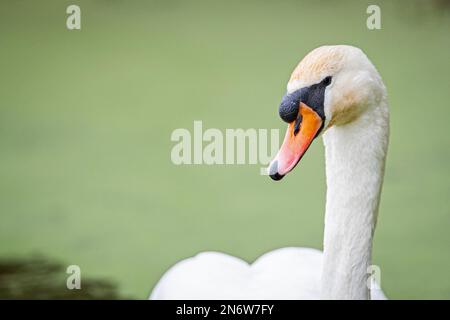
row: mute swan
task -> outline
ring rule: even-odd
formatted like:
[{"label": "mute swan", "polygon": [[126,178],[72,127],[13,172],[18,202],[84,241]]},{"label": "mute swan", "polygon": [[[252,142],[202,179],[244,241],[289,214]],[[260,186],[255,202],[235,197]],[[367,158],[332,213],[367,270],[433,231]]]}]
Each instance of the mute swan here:
[{"label": "mute swan", "polygon": [[368,287],[368,269],[371,264],[372,240],[376,223],[388,144],[389,130],[389,114],[385,87],[377,70],[361,50],[351,46],[340,45],[317,47],[305,57],[294,70],[287,85],[287,93],[283,98],[278,112],[288,126],[283,144],[269,167],[269,175],[275,180],[279,180],[295,167],[315,137],[322,133],[326,152],[326,178],[327,186],[324,243],[324,252],[307,248],[283,248],[267,253],[250,265],[240,259],[217,252],[206,252],[180,262],[167,271],[152,292],[150,299],[386,299],[378,285]]}]

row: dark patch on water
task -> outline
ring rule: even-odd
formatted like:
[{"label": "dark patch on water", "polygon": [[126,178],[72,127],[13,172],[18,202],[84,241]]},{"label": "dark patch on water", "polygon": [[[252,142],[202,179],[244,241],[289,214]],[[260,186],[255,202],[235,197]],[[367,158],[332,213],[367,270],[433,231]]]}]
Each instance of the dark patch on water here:
[{"label": "dark patch on water", "polygon": [[0,299],[95,299],[99,300],[112,299],[129,299],[129,297],[124,297],[119,294],[117,285],[115,283],[105,279],[98,279],[84,276],[81,269],[81,289],[68,290],[66,284],[67,278],[71,275],[66,273],[66,266],[59,262],[40,256],[34,256],[30,258],[0,258]]}]

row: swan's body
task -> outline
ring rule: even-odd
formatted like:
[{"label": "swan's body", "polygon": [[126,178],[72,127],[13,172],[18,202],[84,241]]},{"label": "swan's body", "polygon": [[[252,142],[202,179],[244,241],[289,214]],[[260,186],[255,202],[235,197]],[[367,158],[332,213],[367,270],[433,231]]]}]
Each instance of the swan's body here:
[{"label": "swan's body", "polygon": [[[194,257],[183,260],[170,269],[160,281],[151,294],[150,299],[168,299],[175,300],[188,299],[199,300],[203,299],[220,300],[232,299],[237,300],[308,300],[321,298],[320,291],[323,255],[321,251],[310,248],[303,248],[287,247],[268,252],[250,264],[241,259],[219,252],[202,252]],[[371,299],[376,300],[385,299],[383,292],[374,286],[371,291]]]},{"label": "swan's body", "polygon": [[294,168],[315,137],[325,128],[324,141],[326,152],[327,196],[323,253],[315,249],[299,248],[284,248],[267,253],[250,265],[239,259],[221,253],[207,252],[179,262],[164,275],[151,294],[151,299],[368,299],[383,299],[385,294],[375,285],[369,289],[368,270],[371,264],[372,243],[383,179],[389,132],[389,116],[385,89],[379,74],[361,50],[348,46],[325,46],[314,50],[303,59],[294,71],[288,84],[288,92],[280,107],[280,117],[290,124],[283,145],[270,167],[270,176],[277,181]]}]

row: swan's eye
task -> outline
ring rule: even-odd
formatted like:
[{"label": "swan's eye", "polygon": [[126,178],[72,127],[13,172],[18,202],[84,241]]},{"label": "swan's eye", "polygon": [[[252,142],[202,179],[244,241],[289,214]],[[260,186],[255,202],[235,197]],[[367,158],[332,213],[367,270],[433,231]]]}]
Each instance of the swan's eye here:
[{"label": "swan's eye", "polygon": [[324,78],[322,82],[325,86],[327,86],[331,84],[332,77],[330,76],[328,76]]}]

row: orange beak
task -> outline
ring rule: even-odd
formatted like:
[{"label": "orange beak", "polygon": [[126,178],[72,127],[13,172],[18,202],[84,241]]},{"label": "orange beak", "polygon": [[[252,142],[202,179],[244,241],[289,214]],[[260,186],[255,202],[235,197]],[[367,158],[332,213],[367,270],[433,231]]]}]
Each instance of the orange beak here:
[{"label": "orange beak", "polygon": [[281,179],[296,166],[314,139],[318,134],[322,128],[323,124],[322,118],[311,108],[302,102],[300,102],[299,112],[296,120],[289,123],[288,126],[284,141],[277,155],[271,163],[269,167],[269,174],[272,179],[277,180]]}]

